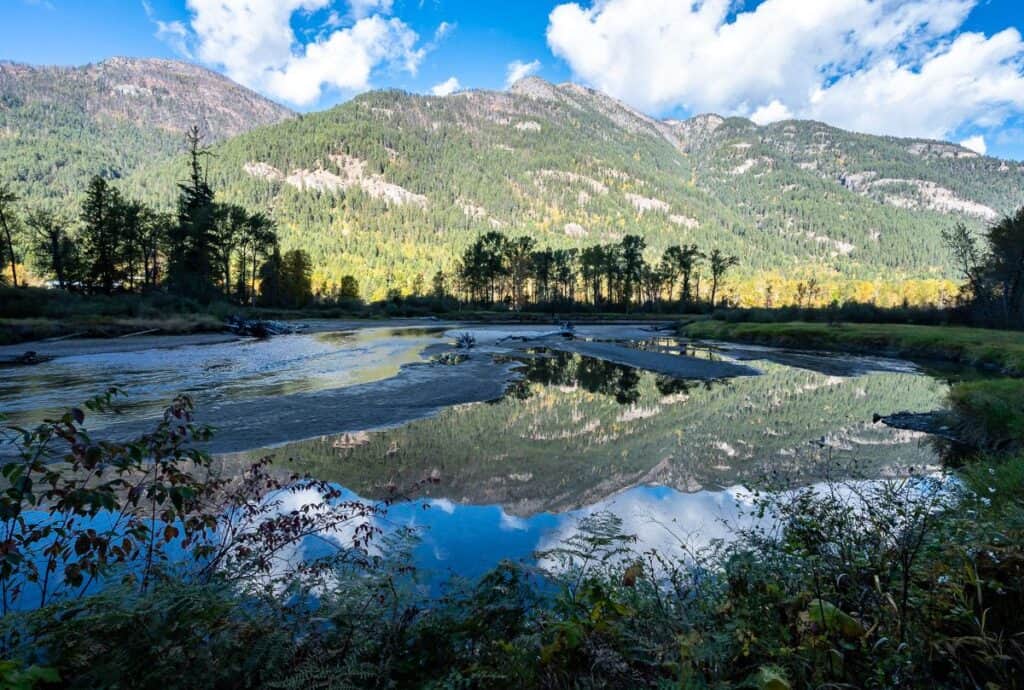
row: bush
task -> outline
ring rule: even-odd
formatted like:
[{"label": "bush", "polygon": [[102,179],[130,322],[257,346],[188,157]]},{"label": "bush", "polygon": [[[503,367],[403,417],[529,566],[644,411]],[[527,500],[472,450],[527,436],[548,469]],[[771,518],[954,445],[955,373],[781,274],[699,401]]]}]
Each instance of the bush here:
[{"label": "bush", "polygon": [[1017,379],[989,379],[959,383],[950,390],[949,403],[957,421],[957,434],[974,448],[1001,453],[1016,452],[1024,448],[1024,381]]}]

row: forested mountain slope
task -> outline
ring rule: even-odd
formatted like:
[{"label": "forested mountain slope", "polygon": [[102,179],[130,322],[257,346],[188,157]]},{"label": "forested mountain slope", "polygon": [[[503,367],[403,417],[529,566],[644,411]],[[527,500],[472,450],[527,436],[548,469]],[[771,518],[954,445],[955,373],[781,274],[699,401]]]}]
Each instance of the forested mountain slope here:
[{"label": "forested mountain slope", "polygon": [[214,72],[186,63],[166,60],[115,58],[83,67],[39,67],[0,61],[0,180],[12,182],[19,193],[32,201],[78,196],[91,176],[98,173],[113,179],[123,177],[145,164],[162,161],[184,151],[184,131],[197,124],[211,141],[219,141],[259,126],[291,118],[290,111]]},{"label": "forested mountain slope", "polygon": [[[210,180],[226,199],[269,209],[281,224],[284,244],[310,250],[319,281],[336,282],[347,272],[359,276],[366,294],[380,296],[388,285],[405,289],[440,268],[450,269],[459,252],[480,233],[497,228],[510,234],[529,233],[542,244],[569,248],[616,241],[629,232],[643,234],[653,256],[670,244],[693,243],[738,255],[747,274],[802,271],[825,278],[937,278],[951,275],[939,232],[960,219],[978,226],[1024,203],[1024,167],[979,155],[953,144],[852,134],[816,122],[788,121],[760,128],[747,120],[706,115],[683,121],[657,122],[600,93],[573,84],[553,85],[531,77],[506,92],[471,91],[441,98],[390,91],[371,92],[335,108],[243,134],[214,148]],[[128,188],[145,197],[169,204],[183,167],[177,163],[130,179]]]},{"label": "forested mountain slope", "polygon": [[169,208],[185,173],[181,132],[198,123],[211,143],[210,179],[220,198],[270,212],[279,223],[285,248],[305,248],[313,258],[316,285],[338,283],[345,273],[358,276],[365,297],[381,297],[389,286],[406,290],[453,266],[459,254],[477,235],[492,229],[533,235],[541,246],[574,247],[613,242],[630,233],[644,235],[652,259],[669,245],[695,243],[706,251],[716,247],[741,258],[737,277],[774,276],[826,282],[953,278],[940,233],[959,219],[977,227],[1024,204],[1024,167],[946,143],[852,134],[817,122],[789,121],[760,127],[745,119],[704,115],[683,121],[656,121],[601,93],[573,84],[554,85],[535,78],[524,79],[505,92],[471,91],[440,98],[393,91],[369,92],[328,111],[298,116],[212,72],[182,62],[118,59],[80,68],[49,68],[0,63],[0,179],[11,180],[27,205],[63,200],[70,216],[91,174],[116,179],[127,193]]}]

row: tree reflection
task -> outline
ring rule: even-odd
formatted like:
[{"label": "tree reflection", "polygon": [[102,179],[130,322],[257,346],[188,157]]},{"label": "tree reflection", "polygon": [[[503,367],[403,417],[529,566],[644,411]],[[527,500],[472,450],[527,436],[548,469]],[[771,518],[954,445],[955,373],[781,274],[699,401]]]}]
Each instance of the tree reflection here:
[{"label": "tree reflection", "polygon": [[524,379],[509,390],[509,395],[521,400],[529,397],[530,385],[577,387],[591,393],[607,396],[624,406],[635,403],[640,399],[639,385],[641,380],[641,373],[634,368],[584,356],[544,349],[531,351],[532,356],[524,364]]}]

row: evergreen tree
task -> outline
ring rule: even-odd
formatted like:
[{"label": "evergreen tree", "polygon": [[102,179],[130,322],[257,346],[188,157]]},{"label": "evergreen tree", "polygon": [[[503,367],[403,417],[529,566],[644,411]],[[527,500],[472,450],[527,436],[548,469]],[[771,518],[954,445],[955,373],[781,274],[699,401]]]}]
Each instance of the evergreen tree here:
[{"label": "evergreen tree", "polygon": [[207,181],[201,158],[207,152],[199,146],[201,139],[198,127],[193,126],[188,135],[190,173],[188,183],[180,184],[176,226],[171,229],[168,240],[168,287],[173,292],[205,301],[212,299],[216,292],[214,277],[214,263],[215,259],[214,236],[217,220],[217,209],[214,203],[214,194]]},{"label": "evergreen tree", "polygon": [[280,306],[283,295],[282,277],[283,263],[279,245],[275,243],[269,256],[259,269],[259,305],[264,306]]},{"label": "evergreen tree", "polygon": [[339,297],[344,300],[356,300],[360,298],[359,289],[359,285],[357,279],[351,275],[346,275],[342,277],[339,293]]},{"label": "evergreen tree", "polygon": [[55,278],[60,289],[69,289],[79,278],[80,265],[77,245],[70,236],[67,230],[68,222],[51,211],[39,209],[29,214],[26,223],[31,233],[31,249],[36,265],[41,272]]},{"label": "evergreen tree", "polygon": [[312,300],[312,264],[308,253],[300,249],[293,249],[284,254],[281,265],[281,290],[283,298],[283,306],[298,308],[306,306]]},{"label": "evergreen tree", "polygon": [[432,296],[437,299],[443,299],[447,297],[447,284],[446,286],[447,277],[442,269],[438,269],[432,279]]},{"label": "evergreen tree", "polygon": [[120,263],[120,252],[122,243],[117,224],[122,213],[122,201],[118,191],[110,187],[105,179],[96,175],[90,181],[82,207],[80,239],[84,270],[84,282],[90,291],[98,291],[110,295],[121,278]]},{"label": "evergreen tree", "polygon": [[716,305],[716,296],[722,279],[729,268],[738,265],[739,262],[738,257],[726,255],[716,247],[712,252],[709,258],[712,281],[710,300],[712,307]]}]

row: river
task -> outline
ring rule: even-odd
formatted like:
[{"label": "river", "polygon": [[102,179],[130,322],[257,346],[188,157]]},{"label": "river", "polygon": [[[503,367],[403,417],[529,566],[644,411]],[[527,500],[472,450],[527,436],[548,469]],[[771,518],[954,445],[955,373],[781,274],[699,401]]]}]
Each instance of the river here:
[{"label": "river", "polygon": [[[321,322],[313,332],[262,340],[246,339],[176,346],[171,338],[138,346],[71,348],[49,363],[0,370],[0,409],[11,422],[29,425],[115,385],[124,392],[122,413],[89,417],[89,429],[97,435],[128,436],[147,428],[176,393],[194,395],[200,421],[218,429],[209,447],[229,468],[239,468],[259,457],[273,454],[278,464],[342,485],[351,496],[375,500],[395,487],[412,487],[408,500],[392,507],[380,527],[416,529],[415,563],[426,571],[474,577],[504,559],[531,561],[534,553],[571,537],[583,516],[608,512],[643,544],[663,551],[703,545],[724,535],[751,505],[746,487],[810,485],[834,476],[873,479],[935,468],[938,458],[924,436],[871,423],[873,413],[932,410],[940,406],[948,385],[905,362],[680,341],[644,326],[581,326],[574,342],[555,336],[545,327],[439,324],[338,329]],[[452,349],[456,334],[472,332],[477,345],[468,351]]]}]

